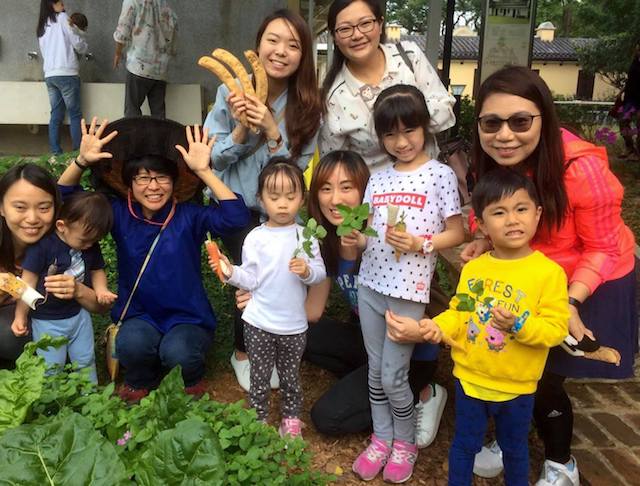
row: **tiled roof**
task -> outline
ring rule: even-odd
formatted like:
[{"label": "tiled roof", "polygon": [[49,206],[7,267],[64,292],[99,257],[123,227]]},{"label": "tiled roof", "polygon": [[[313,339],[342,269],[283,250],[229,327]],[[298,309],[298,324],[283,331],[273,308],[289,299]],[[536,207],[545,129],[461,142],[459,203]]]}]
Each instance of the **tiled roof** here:
[{"label": "tiled roof", "polygon": [[[591,43],[595,40],[587,38],[556,38],[552,41],[548,42],[542,41],[538,38],[534,38],[534,43],[532,57],[533,61],[577,61],[577,56],[576,47],[580,47]],[[479,44],[479,37],[454,36],[452,46],[452,59],[461,60],[474,60],[478,58]],[[416,42],[420,47],[425,45],[425,35],[403,35],[401,40],[410,40]],[[444,38],[440,37],[440,43],[439,56],[442,57]]]}]

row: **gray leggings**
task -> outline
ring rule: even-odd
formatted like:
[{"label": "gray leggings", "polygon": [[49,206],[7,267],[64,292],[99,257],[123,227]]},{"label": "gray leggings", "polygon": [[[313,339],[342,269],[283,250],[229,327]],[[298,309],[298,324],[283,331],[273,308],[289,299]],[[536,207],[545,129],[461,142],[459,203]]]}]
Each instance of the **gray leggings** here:
[{"label": "gray leggings", "polygon": [[278,335],[257,328],[245,322],[244,327],[244,340],[251,365],[250,372],[250,388],[249,399],[251,407],[256,409],[259,420],[267,419],[269,408],[270,376],[275,362],[280,382],[282,418],[299,418],[302,408],[303,396],[299,376],[300,363],[305,349],[307,332],[293,335]]},{"label": "gray leggings", "polygon": [[418,320],[423,317],[426,305],[424,304],[387,296],[363,286],[359,286],[358,291],[359,314],[364,342],[368,357],[368,384],[374,433],[378,438],[389,441],[397,439],[411,443],[415,443],[415,418],[413,397],[408,378],[409,366],[414,344],[397,343],[389,339],[386,333],[385,311],[389,309],[398,315],[410,317]]}]

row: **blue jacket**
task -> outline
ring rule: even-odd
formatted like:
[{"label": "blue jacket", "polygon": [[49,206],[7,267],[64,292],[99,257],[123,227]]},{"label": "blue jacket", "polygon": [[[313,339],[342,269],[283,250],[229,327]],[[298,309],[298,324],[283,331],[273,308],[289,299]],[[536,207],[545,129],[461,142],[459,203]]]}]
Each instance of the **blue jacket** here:
[{"label": "blue jacket", "polygon": [[[162,333],[166,333],[173,327],[180,324],[194,324],[214,330],[216,326],[216,319],[206,294],[201,275],[201,249],[208,231],[215,237],[231,234],[248,224],[250,214],[243,200],[240,196],[237,200],[220,201],[219,206],[202,206],[190,203],[178,203],[174,216],[161,236],[135,293],[125,319],[136,317],[147,321]],[[111,203],[114,214],[114,225],[111,233],[116,244],[118,276],[118,298],[111,312],[112,320],[117,323],[150,246],[161,228],[131,216],[125,199],[113,198]],[[153,217],[152,221],[163,222],[170,210],[172,204],[168,204]],[[59,186],[63,196],[80,189],[80,187]],[[136,215],[142,218],[140,205],[134,202],[133,209]]]}]

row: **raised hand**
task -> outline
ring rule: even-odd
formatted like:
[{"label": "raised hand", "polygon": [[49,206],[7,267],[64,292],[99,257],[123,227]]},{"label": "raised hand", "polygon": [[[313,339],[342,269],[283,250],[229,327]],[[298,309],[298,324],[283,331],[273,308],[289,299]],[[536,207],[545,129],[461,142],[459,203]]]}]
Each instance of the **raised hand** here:
[{"label": "raised hand", "polygon": [[78,159],[81,164],[92,165],[102,159],[109,158],[113,158],[111,153],[102,151],[103,147],[117,135],[117,131],[113,131],[103,138],[102,135],[108,123],[107,118],[103,119],[99,127],[96,128],[97,122],[97,117],[93,117],[90,125],[87,129],[85,119],[81,119],[81,126],[82,136]]},{"label": "raised hand", "polygon": [[188,126],[185,127],[188,144],[188,151],[183,147],[177,144],[175,147],[181,154],[185,162],[192,171],[196,173],[203,172],[211,172],[210,166],[211,158],[211,153],[216,137],[208,138],[208,130],[206,127],[201,136],[200,126],[196,125],[192,128]]}]

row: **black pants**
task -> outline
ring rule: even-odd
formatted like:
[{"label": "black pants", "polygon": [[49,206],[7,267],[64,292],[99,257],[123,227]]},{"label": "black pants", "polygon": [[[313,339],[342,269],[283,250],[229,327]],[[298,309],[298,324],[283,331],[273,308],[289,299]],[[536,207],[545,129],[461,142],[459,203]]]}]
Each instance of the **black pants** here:
[{"label": "black pants", "polygon": [[0,369],[5,368],[13,368],[15,365],[15,361],[21,354],[26,343],[32,339],[30,335],[22,337],[16,337],[11,330],[11,325],[13,321],[15,313],[15,304],[12,304],[0,307]]},{"label": "black pants", "polygon": [[149,103],[150,111],[152,117],[165,119],[165,103],[166,81],[151,79],[138,76],[127,71],[125,90],[125,117],[133,117],[142,116],[141,107],[146,97]]},{"label": "black pants", "polygon": [[[324,317],[318,322],[310,325],[307,337],[307,348],[303,358],[312,363],[337,375],[340,379],[316,401],[311,410],[311,418],[317,430],[324,434],[336,436],[366,431],[372,429],[372,423],[368,392],[367,357],[359,324],[355,323],[341,323]],[[417,404],[420,391],[432,381],[435,373],[437,362],[411,360],[409,374],[409,382],[414,395],[414,400]]]},{"label": "black pants", "polygon": [[[248,233],[256,227],[260,225],[260,213],[256,211],[251,210],[250,220],[247,226],[234,234],[222,238],[225,248],[230,256],[233,264],[242,265],[242,249],[243,243]],[[239,351],[246,352],[246,347],[244,341],[244,322],[241,318],[243,311],[239,310],[234,305],[234,348]]]},{"label": "black pants", "polygon": [[570,451],[573,429],[573,415],[571,402],[564,388],[565,377],[545,371],[540,381],[535,395],[534,412],[534,418],[539,436],[544,443],[546,459],[563,464],[567,463],[570,459]]}]

